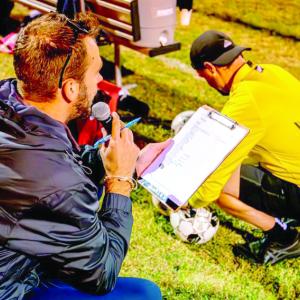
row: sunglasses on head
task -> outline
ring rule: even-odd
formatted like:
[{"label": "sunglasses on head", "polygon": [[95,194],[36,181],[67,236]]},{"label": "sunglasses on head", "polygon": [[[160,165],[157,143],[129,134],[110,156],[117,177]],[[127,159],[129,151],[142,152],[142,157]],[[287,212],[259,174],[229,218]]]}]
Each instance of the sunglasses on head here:
[{"label": "sunglasses on head", "polygon": [[[69,53],[68,52],[67,57],[63,66],[60,73],[59,80],[59,88],[62,88],[63,79],[66,67],[68,66],[70,59],[72,55],[72,46],[74,46],[80,33],[88,35],[89,33],[90,32],[79,23],[77,23],[71,20],[67,17],[65,17],[67,22],[66,25],[70,28],[72,29],[74,36],[73,42],[72,42]],[[100,46],[106,45],[111,43],[106,32],[102,29],[100,29],[99,33],[96,38],[97,45]]]}]

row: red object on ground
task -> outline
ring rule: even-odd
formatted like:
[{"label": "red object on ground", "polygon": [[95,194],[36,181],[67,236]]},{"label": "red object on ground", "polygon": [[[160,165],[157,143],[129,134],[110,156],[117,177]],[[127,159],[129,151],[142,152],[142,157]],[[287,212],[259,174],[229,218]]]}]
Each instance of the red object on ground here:
[{"label": "red object on ground", "polygon": [[[93,120],[89,119],[83,120],[77,120],[78,138],[78,145],[84,145],[88,144],[90,145],[94,144],[96,141],[102,137],[101,126],[100,122],[94,119]],[[118,103],[119,95],[121,88],[110,82],[103,80],[98,85],[98,89],[108,94],[111,98],[108,104],[110,108],[111,112],[117,111],[117,107]]]}]

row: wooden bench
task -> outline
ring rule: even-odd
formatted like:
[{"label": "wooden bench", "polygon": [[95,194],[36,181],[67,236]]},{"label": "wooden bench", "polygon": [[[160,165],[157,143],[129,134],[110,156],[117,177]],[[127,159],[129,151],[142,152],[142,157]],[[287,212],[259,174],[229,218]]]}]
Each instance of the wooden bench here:
[{"label": "wooden bench", "polygon": [[[145,47],[137,45],[142,38],[141,33],[139,10],[138,8],[139,0],[78,0],[80,11],[84,12],[88,9],[90,9],[99,15],[102,22],[101,26],[110,35],[114,45],[114,55],[115,77],[116,83],[118,86],[122,86],[121,64],[121,58],[120,47],[121,45],[142,53],[151,57],[179,50],[181,46],[180,43],[174,42],[159,45],[155,47]],[[56,11],[57,0],[13,0],[42,12]],[[162,13],[168,13],[167,10],[161,10]]]}]

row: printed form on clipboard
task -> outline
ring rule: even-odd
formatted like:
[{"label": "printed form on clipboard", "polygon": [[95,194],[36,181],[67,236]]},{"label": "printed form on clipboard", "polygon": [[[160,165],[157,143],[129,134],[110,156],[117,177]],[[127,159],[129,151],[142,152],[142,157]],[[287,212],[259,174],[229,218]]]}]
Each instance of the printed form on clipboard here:
[{"label": "printed form on clipboard", "polygon": [[208,106],[202,106],[196,111],[180,131],[173,139],[173,143],[159,155],[143,173],[138,182],[162,202],[174,210],[186,204],[188,200],[214,171],[247,135],[250,130],[216,111]]}]

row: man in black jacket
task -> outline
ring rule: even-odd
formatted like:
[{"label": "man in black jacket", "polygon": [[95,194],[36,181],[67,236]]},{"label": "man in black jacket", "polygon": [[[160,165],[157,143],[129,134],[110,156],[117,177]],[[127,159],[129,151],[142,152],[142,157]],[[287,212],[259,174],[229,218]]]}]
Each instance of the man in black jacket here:
[{"label": "man in black jacket", "polygon": [[[89,115],[92,102],[97,90],[97,83],[103,79],[99,73],[102,65],[95,37],[94,25],[98,25],[93,17],[87,16],[76,22],[68,20],[65,16],[54,13],[50,13],[35,20],[25,27],[20,33],[14,54],[14,64],[17,80],[0,81],[0,178],[0,299],[47,299],[47,291],[38,283],[46,277],[58,279],[70,285],[63,288],[64,297],[75,299],[106,299],[107,296],[88,295],[87,293],[98,295],[108,293],[116,286],[109,299],[124,299],[160,299],[159,289],[150,282],[139,279],[117,280],[120,269],[128,248],[132,225],[132,208],[129,196],[134,184],[132,177],[139,152],[138,147],[134,144],[132,132],[128,129],[120,130],[121,124],[117,114],[113,114],[113,124],[112,137],[108,145],[100,149],[101,158],[96,154],[100,169],[102,160],[106,175],[105,180],[105,197],[101,208],[99,208],[96,185],[89,179],[90,168],[83,165],[78,147],[65,124],[76,117]],[[50,299],[59,298],[60,283],[54,285],[47,285]]]}]

